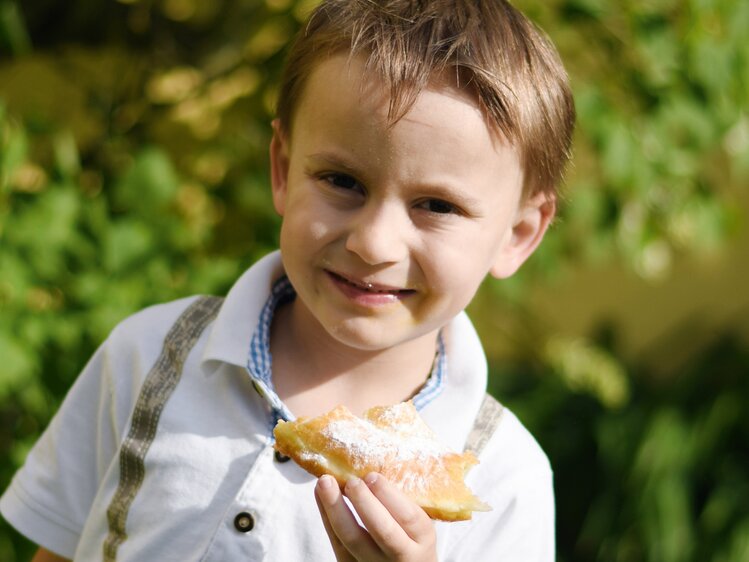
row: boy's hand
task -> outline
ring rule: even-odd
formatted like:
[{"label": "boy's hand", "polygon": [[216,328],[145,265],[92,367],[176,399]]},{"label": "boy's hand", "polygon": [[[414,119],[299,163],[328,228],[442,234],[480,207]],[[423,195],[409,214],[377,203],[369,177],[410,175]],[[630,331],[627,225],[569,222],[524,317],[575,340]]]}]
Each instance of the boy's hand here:
[{"label": "boy's hand", "polygon": [[[334,479],[329,476],[321,476],[314,491],[318,506],[338,562],[358,561],[362,562],[387,561],[436,562],[436,536],[433,523],[423,510],[379,474],[371,473],[363,480],[356,478],[349,481],[342,492]],[[354,507],[366,529],[360,526],[343,498],[343,492]]]}]

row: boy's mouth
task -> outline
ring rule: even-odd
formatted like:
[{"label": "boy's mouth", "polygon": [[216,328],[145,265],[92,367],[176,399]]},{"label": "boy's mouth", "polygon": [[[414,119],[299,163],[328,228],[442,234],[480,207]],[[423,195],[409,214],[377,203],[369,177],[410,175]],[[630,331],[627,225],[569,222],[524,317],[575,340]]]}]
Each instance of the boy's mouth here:
[{"label": "boy's mouth", "polygon": [[353,279],[338,273],[326,269],[329,276],[336,282],[355,290],[362,291],[376,295],[390,295],[399,297],[403,297],[416,292],[414,289],[405,289],[392,286],[369,282]]}]

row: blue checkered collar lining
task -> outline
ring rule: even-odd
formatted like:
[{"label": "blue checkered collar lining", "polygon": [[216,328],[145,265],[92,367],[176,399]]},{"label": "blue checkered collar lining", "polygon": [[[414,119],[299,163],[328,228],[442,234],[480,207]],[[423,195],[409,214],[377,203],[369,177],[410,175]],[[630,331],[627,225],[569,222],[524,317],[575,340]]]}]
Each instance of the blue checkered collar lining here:
[{"label": "blue checkered collar lining", "polygon": [[[293,420],[294,416],[275,392],[272,381],[272,359],[270,351],[270,334],[274,311],[281,305],[294,299],[297,295],[287,277],[283,276],[275,282],[259,317],[258,323],[251,340],[246,368],[258,393],[268,402],[272,416],[271,420],[272,428],[279,419]],[[435,360],[430,374],[425,383],[412,399],[415,406],[419,411],[437,397],[444,389],[447,370],[445,348],[442,335],[440,332]]]}]

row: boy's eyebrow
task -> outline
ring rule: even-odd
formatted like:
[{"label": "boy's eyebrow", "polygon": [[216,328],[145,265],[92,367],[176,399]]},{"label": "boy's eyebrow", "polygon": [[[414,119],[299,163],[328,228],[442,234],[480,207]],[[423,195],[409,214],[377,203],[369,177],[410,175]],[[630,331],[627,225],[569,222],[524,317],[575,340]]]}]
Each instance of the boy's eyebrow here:
[{"label": "boy's eyebrow", "polygon": [[307,159],[325,163],[352,175],[357,177],[360,172],[356,169],[349,165],[346,161],[335,154],[330,152],[318,152],[307,155]]}]

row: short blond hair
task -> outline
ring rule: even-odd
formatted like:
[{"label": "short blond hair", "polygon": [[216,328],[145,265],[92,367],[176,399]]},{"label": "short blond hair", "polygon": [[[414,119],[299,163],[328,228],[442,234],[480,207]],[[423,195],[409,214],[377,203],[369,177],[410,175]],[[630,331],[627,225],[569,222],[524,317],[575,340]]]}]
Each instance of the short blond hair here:
[{"label": "short blond hair", "polygon": [[524,194],[556,194],[569,158],[575,111],[567,75],[552,41],[518,10],[504,0],[324,0],[312,13],[291,47],[282,79],[277,108],[281,129],[290,134],[294,113],[308,77],[316,64],[334,54],[345,52],[366,57],[368,72],[380,77],[390,94],[389,119],[394,124],[408,111],[421,91],[438,75],[454,74],[457,86],[472,90],[490,126],[518,149],[525,177]]}]

